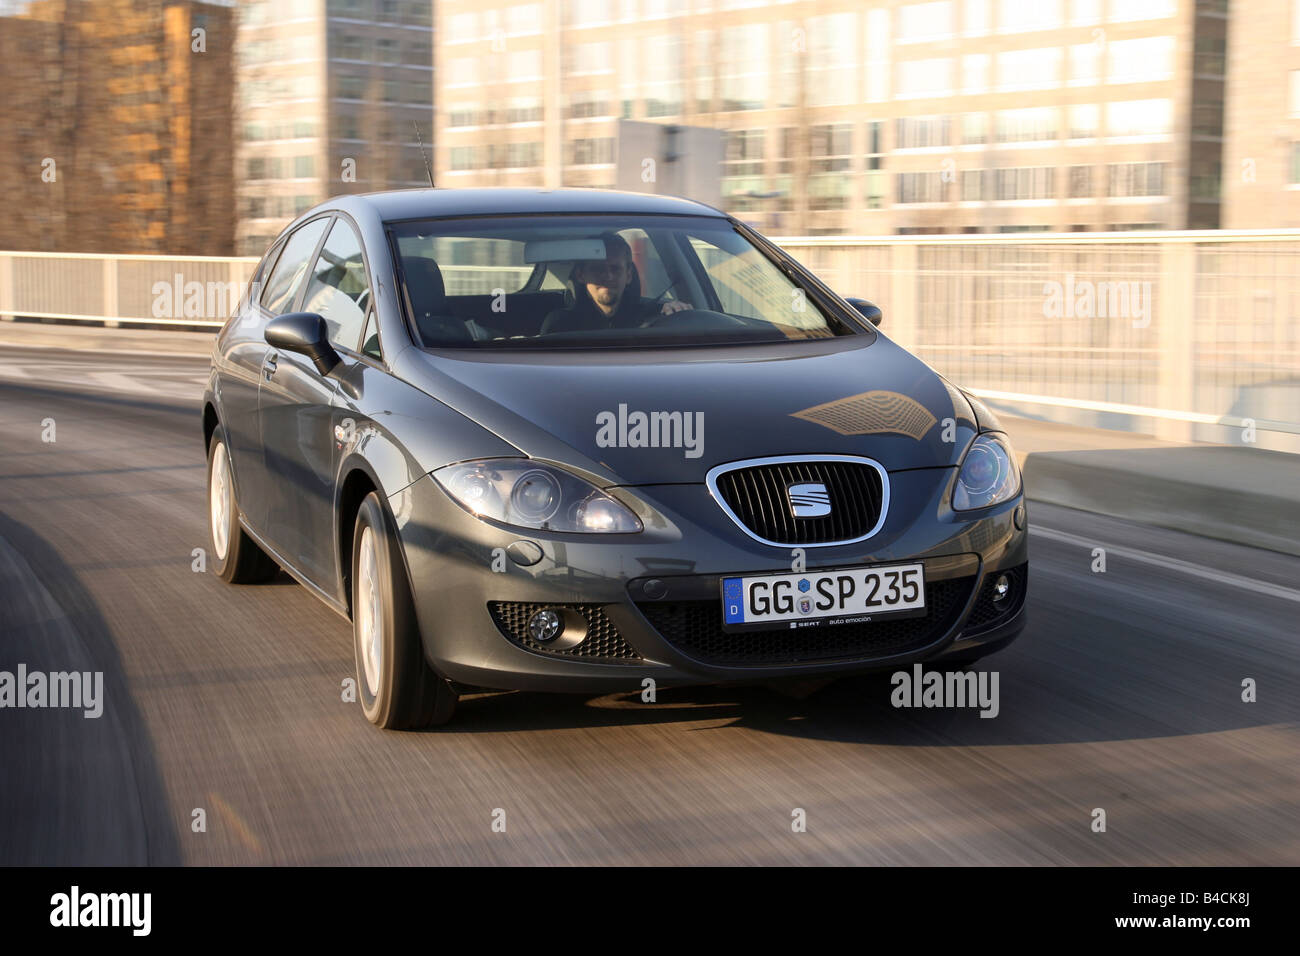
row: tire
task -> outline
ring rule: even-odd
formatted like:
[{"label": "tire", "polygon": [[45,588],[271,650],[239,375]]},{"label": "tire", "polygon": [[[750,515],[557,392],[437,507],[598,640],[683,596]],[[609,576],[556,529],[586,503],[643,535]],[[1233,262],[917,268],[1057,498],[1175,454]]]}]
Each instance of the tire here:
[{"label": "tire", "polygon": [[239,523],[240,511],[235,496],[226,437],[223,429],[218,427],[209,443],[207,469],[208,521],[211,546],[211,567],[223,581],[233,584],[252,584],[268,580],[278,573],[279,567],[244,531]]},{"label": "tire", "polygon": [[454,711],[457,696],[449,683],[433,671],[425,659],[410,588],[397,534],[377,494],[372,491],[362,502],[355,521],[351,558],[352,610],[358,694],[366,719],[384,729],[414,729],[448,722]]}]

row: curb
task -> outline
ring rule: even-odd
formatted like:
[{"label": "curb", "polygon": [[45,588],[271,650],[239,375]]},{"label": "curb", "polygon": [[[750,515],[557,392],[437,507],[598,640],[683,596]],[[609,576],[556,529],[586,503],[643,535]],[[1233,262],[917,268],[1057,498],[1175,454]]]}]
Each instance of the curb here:
[{"label": "curb", "polygon": [[[1300,486],[1296,476],[1300,463],[1268,461],[1274,453],[1258,451],[1263,474],[1277,469],[1275,492],[1175,478],[1120,464],[1084,463],[1078,459],[1088,453],[1028,453],[1022,466],[1028,499],[1297,556],[1300,556]],[[1191,453],[1217,449],[1186,448]]]}]

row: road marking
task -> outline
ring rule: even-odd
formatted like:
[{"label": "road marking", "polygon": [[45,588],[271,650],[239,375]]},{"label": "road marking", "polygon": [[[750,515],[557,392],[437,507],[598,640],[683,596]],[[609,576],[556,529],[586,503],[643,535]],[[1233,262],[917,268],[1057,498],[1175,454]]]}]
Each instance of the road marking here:
[{"label": "road marking", "polygon": [[1139,550],[1106,544],[1062,531],[1031,524],[1030,534],[1090,549],[1102,547],[1108,555],[1114,555],[1204,579],[1250,591],[1300,603],[1300,591],[1282,586]]}]

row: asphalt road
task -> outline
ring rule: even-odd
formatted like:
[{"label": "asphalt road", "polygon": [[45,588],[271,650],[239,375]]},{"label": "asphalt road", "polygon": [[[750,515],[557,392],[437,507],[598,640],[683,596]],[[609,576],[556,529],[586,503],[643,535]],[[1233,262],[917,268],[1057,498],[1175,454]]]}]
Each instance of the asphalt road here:
[{"label": "asphalt road", "polygon": [[[1300,559],[1043,505],[1032,505],[1031,624],[1017,644],[977,666],[999,674],[1000,712],[894,709],[887,678],[845,679],[800,700],[759,687],[661,691],[654,706],[635,699],[487,693],[463,700],[452,726],[423,733],[385,733],[372,728],[339,691],[353,669],[349,625],[289,580],[236,589],[192,568],[194,548],[207,547],[203,457],[196,404],[207,360],[0,349],[0,670],[103,670],[104,716],[88,720],[77,710],[0,709],[0,863],[371,864],[1295,864],[1300,862],[1300,650]],[[1093,547],[1107,547],[1107,572],[1091,571]],[[1257,682],[1257,702],[1240,699],[1246,677]],[[806,811],[806,832],[792,832],[795,808]],[[1106,832],[1091,828],[1097,807],[1106,812]],[[193,830],[194,810],[204,811],[206,831]]]}]

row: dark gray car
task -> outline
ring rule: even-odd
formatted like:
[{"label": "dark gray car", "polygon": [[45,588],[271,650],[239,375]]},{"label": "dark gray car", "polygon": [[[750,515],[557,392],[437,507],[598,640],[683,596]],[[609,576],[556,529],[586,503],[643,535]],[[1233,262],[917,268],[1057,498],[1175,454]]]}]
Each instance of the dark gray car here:
[{"label": "dark gray car", "polygon": [[959,667],[1005,645],[1023,629],[1027,576],[1026,518],[1019,471],[1009,441],[988,409],[884,336],[871,303],[842,299],[772,244],[723,212],[689,201],[605,190],[411,190],[340,198],[319,206],[287,227],[258,266],[248,294],[218,336],[203,406],[214,566],[229,583],[259,582],[283,569],[354,624],[359,700],[372,723],[398,729],[446,721],[464,687],[609,693],[672,685],[830,677],[935,659]]}]

